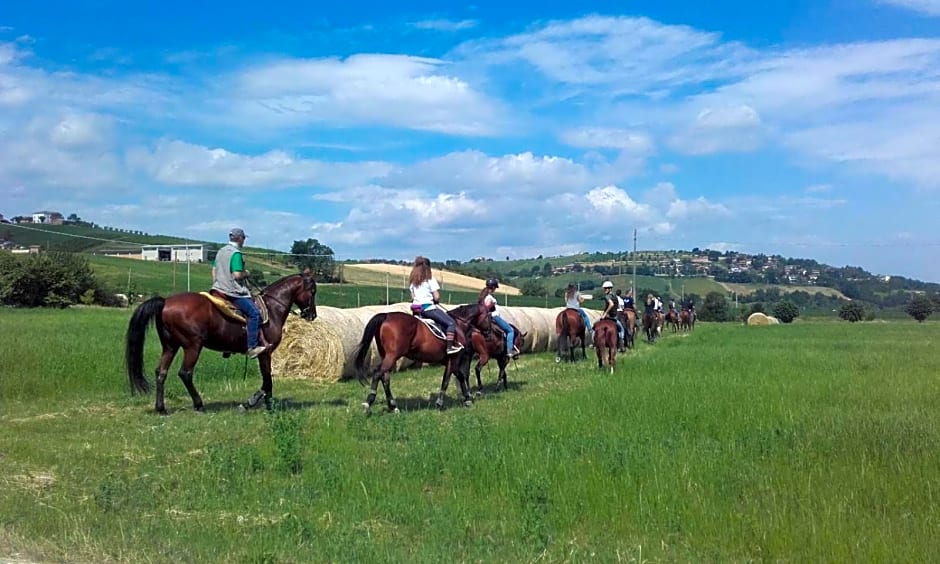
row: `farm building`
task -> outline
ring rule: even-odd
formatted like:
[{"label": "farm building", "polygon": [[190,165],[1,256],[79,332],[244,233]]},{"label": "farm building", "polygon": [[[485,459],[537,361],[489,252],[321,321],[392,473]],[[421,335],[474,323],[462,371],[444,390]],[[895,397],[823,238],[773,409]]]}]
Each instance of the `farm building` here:
[{"label": "farm building", "polygon": [[62,225],[64,221],[64,217],[61,213],[53,211],[39,211],[32,214],[32,223],[39,224],[45,224]]},{"label": "farm building", "polygon": [[180,262],[206,262],[208,259],[208,250],[202,245],[195,244],[191,245],[151,245],[143,246],[141,252],[141,256],[142,260],[157,261]]}]

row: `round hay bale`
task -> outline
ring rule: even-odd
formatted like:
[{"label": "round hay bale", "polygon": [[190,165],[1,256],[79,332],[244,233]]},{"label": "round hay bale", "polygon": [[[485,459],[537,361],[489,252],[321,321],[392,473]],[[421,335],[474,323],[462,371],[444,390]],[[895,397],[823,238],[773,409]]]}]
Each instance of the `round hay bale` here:
[{"label": "round hay bale", "polygon": [[780,324],[780,322],[778,318],[772,316],[768,316],[768,320],[769,320],[771,325],[775,325]]},{"label": "round hay bale", "polygon": [[351,367],[356,345],[361,334],[362,330],[357,318],[343,309],[321,306],[318,310],[318,319],[311,323],[291,316],[285,325],[281,343],[272,356],[272,369],[280,377],[292,377],[307,378],[319,381],[334,382],[348,376],[346,366]]},{"label": "round hay bale", "polygon": [[768,316],[760,312],[756,312],[748,316],[746,323],[749,326],[764,326],[772,324]]}]

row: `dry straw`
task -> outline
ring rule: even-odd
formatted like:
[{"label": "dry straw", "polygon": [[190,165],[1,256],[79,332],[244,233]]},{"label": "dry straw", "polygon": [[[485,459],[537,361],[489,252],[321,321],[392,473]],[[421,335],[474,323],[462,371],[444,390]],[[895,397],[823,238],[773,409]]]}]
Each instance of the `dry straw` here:
[{"label": "dry straw", "polygon": [[[282,342],[273,355],[273,370],[278,378],[290,377],[303,378],[326,382],[334,382],[355,376],[353,362],[361,338],[368,322],[375,314],[396,311],[406,313],[410,312],[408,303],[398,303],[386,306],[366,306],[358,308],[343,309],[324,306],[318,307],[318,317],[313,323],[291,317],[285,326]],[[557,338],[555,334],[555,317],[565,308],[501,307],[500,310],[505,319],[527,333],[522,353],[541,352],[553,349]],[[374,343],[371,342],[367,365],[373,368],[379,361]],[[403,358],[397,368],[407,368],[415,363]],[[599,318],[599,312],[586,310],[593,323]]]},{"label": "dry straw", "polygon": [[747,317],[747,325],[752,326],[763,326],[779,324],[779,320],[773,317],[765,315],[764,313],[756,312]]}]

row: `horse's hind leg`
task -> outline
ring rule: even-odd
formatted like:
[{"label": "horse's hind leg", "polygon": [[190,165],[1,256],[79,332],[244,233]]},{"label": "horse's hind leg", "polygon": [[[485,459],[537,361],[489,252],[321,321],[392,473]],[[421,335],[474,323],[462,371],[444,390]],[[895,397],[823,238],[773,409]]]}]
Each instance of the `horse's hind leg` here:
[{"label": "horse's hind leg", "polygon": [[184,385],[192,398],[194,409],[198,412],[203,411],[204,407],[203,401],[196,389],[193,383],[193,372],[201,351],[201,346],[194,346],[196,347],[184,349],[184,354],[183,363],[178,374]]},{"label": "horse's hind leg", "polygon": [[158,414],[166,415],[165,400],[165,383],[167,378],[168,370],[178,350],[178,346],[175,346],[164,343],[161,357],[156,372],[155,395],[155,409]]},{"label": "horse's hind leg", "polygon": [[449,386],[449,384],[452,374],[452,367],[453,359],[449,358],[445,365],[445,370],[442,379],[441,387],[435,404],[437,408],[443,410],[444,408],[444,399],[446,395],[446,391]]}]

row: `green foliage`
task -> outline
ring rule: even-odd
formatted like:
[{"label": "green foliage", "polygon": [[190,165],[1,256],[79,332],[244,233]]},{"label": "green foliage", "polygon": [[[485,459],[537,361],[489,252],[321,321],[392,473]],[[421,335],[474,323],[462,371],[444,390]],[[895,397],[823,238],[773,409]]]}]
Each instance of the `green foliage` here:
[{"label": "green foliage", "polygon": [[842,319],[853,323],[855,322],[862,321],[865,317],[865,309],[863,305],[856,301],[852,301],[844,304],[838,311],[838,316]]},{"label": "green foliage", "polygon": [[790,323],[800,315],[800,310],[792,301],[784,300],[775,304],[773,311],[773,315],[783,323]]},{"label": "green foliage", "polygon": [[934,310],[933,305],[933,301],[926,294],[916,294],[911,300],[905,309],[905,312],[919,322],[922,322],[928,318]]},{"label": "green foliage", "polygon": [[299,474],[303,468],[302,457],[302,432],[304,423],[306,419],[306,414],[303,410],[290,409],[284,403],[278,402],[271,411],[266,414],[272,439],[276,448],[277,456],[277,465],[281,470],[291,474]]},{"label": "green foliage", "polygon": [[525,281],[520,289],[521,293],[525,296],[532,296],[543,297],[547,295],[547,291],[542,283],[536,279],[529,279]]},{"label": "green foliage", "polygon": [[749,310],[749,314],[758,313],[765,313],[765,307],[763,302],[757,302],[750,304]]},{"label": "green foliage", "polygon": [[94,297],[100,288],[86,258],[80,255],[69,253],[44,253],[18,256],[7,253],[0,253],[0,304],[22,307],[51,307],[62,308],[78,303],[94,303]]},{"label": "green foliage", "polygon": [[711,292],[706,295],[704,303],[701,308],[697,308],[697,313],[698,317],[701,321],[722,322],[731,320],[732,313],[727,300],[723,294],[718,292]]},{"label": "green foliage", "polygon": [[295,240],[289,252],[293,255],[308,255],[306,256],[291,256],[288,260],[300,268],[309,267],[316,275],[318,281],[327,282],[339,281],[337,276],[334,252],[329,246],[321,243],[316,239],[309,238],[305,241]]}]

